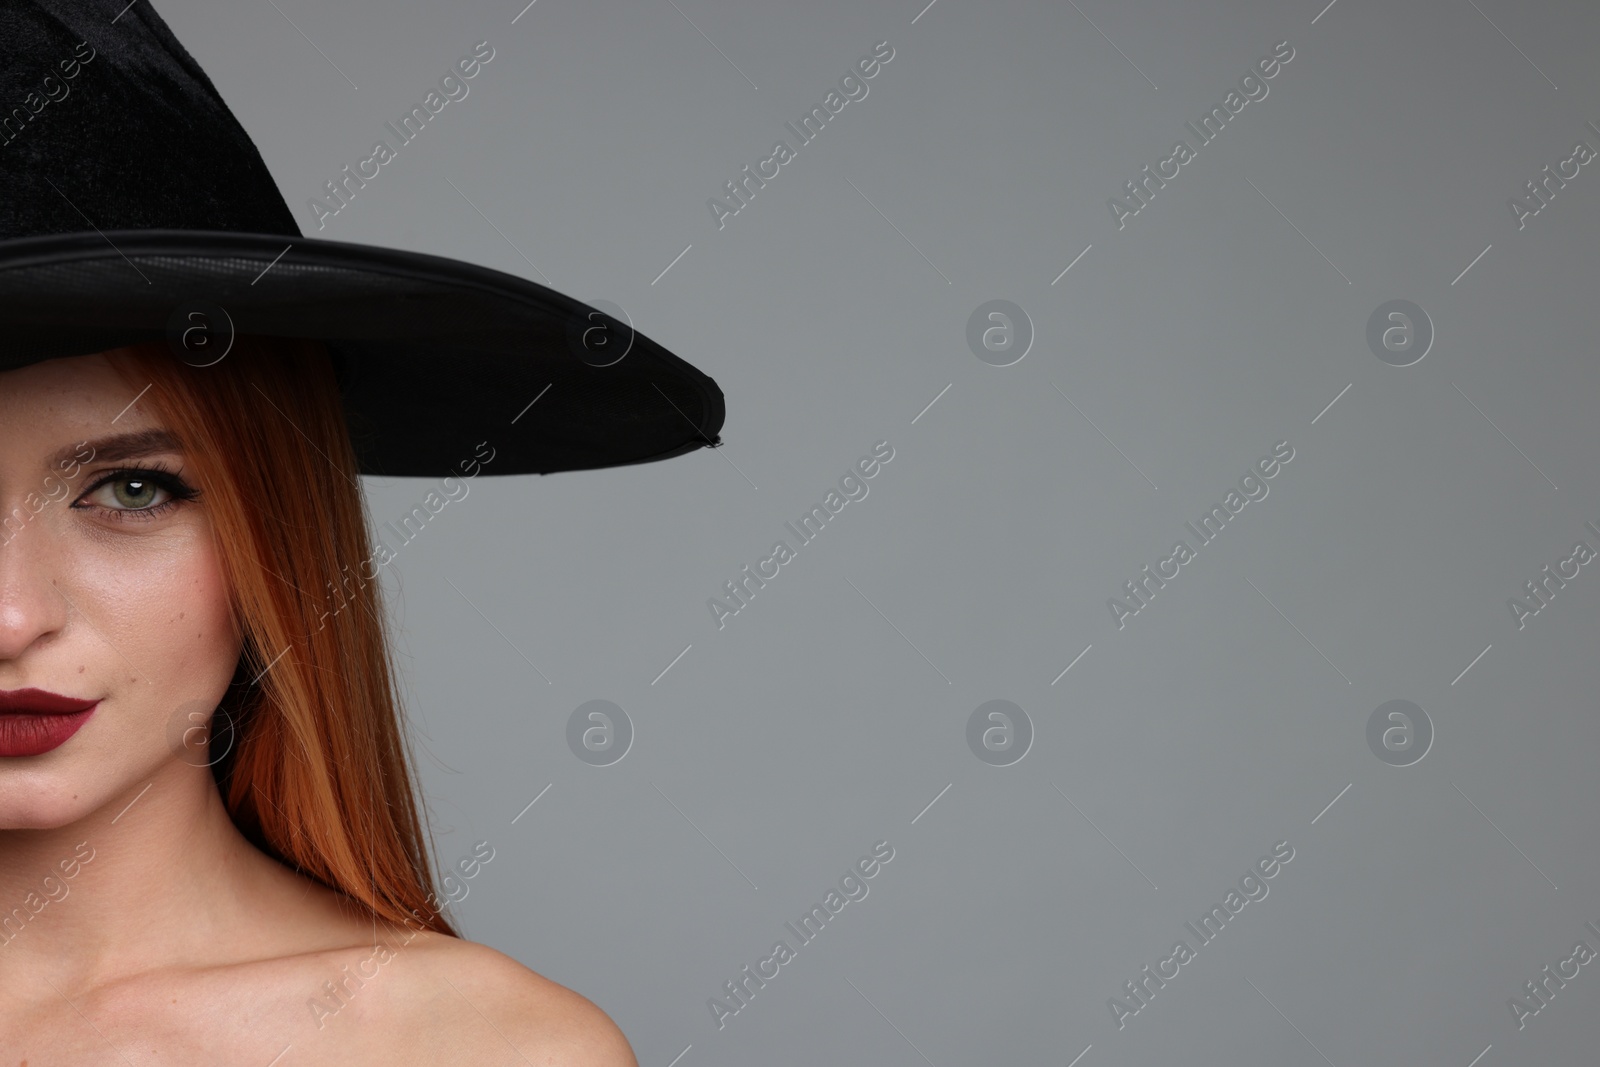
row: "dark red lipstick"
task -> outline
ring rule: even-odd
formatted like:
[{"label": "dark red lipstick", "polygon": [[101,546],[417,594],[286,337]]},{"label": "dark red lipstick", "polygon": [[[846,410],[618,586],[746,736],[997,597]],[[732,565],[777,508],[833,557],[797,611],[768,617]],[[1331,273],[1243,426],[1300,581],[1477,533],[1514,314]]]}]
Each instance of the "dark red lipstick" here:
[{"label": "dark red lipstick", "polygon": [[89,718],[99,701],[70,698],[34,688],[11,691],[0,690],[0,757],[16,757],[37,755],[57,748],[75,733]]}]

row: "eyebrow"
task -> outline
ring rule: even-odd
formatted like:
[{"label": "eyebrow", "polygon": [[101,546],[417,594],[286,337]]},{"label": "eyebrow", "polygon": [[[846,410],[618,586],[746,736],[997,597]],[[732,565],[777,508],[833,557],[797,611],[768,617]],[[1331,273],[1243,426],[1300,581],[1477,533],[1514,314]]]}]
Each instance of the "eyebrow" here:
[{"label": "eyebrow", "polygon": [[185,453],[184,444],[178,436],[164,429],[146,429],[117,435],[65,447],[48,458],[52,464],[63,468],[80,455],[80,450],[86,446],[92,450],[92,461],[117,462],[164,452]]}]

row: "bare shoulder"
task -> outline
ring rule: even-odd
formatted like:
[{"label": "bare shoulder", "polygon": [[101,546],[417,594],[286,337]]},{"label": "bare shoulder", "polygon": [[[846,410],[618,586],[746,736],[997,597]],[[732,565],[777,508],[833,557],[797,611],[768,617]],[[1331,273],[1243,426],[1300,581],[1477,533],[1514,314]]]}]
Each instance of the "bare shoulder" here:
[{"label": "bare shoulder", "polygon": [[[404,999],[412,1002],[402,1017],[415,1021],[420,1031],[410,1049],[437,1043],[442,1051],[483,1063],[531,1063],[543,1067],[639,1067],[626,1036],[606,1013],[586,997],[543,976],[509,956],[486,945],[433,933],[418,933],[404,951],[411,958]],[[413,1027],[403,1024],[390,1031],[397,1034]]]}]

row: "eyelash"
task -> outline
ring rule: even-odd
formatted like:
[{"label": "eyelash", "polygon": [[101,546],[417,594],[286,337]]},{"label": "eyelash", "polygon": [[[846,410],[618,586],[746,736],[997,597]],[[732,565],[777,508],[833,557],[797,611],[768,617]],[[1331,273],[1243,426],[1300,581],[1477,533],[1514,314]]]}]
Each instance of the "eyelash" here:
[{"label": "eyelash", "polygon": [[[160,504],[141,508],[122,508],[93,505],[94,509],[105,513],[114,521],[150,521],[187,502],[195,499],[201,494],[159,461],[145,468],[121,468],[109,472],[98,480],[79,497],[80,501],[99,491],[103,487],[121,481],[135,481],[151,483],[168,494],[170,499]],[[74,507],[83,506],[75,502]]]}]

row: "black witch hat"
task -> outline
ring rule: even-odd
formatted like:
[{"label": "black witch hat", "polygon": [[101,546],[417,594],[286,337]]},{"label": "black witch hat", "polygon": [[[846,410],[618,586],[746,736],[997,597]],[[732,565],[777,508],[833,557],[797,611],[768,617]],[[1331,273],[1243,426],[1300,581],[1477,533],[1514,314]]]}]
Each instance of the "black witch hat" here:
[{"label": "black witch hat", "polygon": [[723,394],[712,379],[617,318],[527,279],[439,256],[303,237],[257,150],[200,67],[145,0],[0,0],[0,370],[164,338],[189,362],[215,360],[237,334],[321,340],[332,353],[363,474],[434,477],[447,473],[463,448],[516,419],[510,434],[495,437],[495,474],[542,473],[645,463],[717,444],[725,413]]}]

